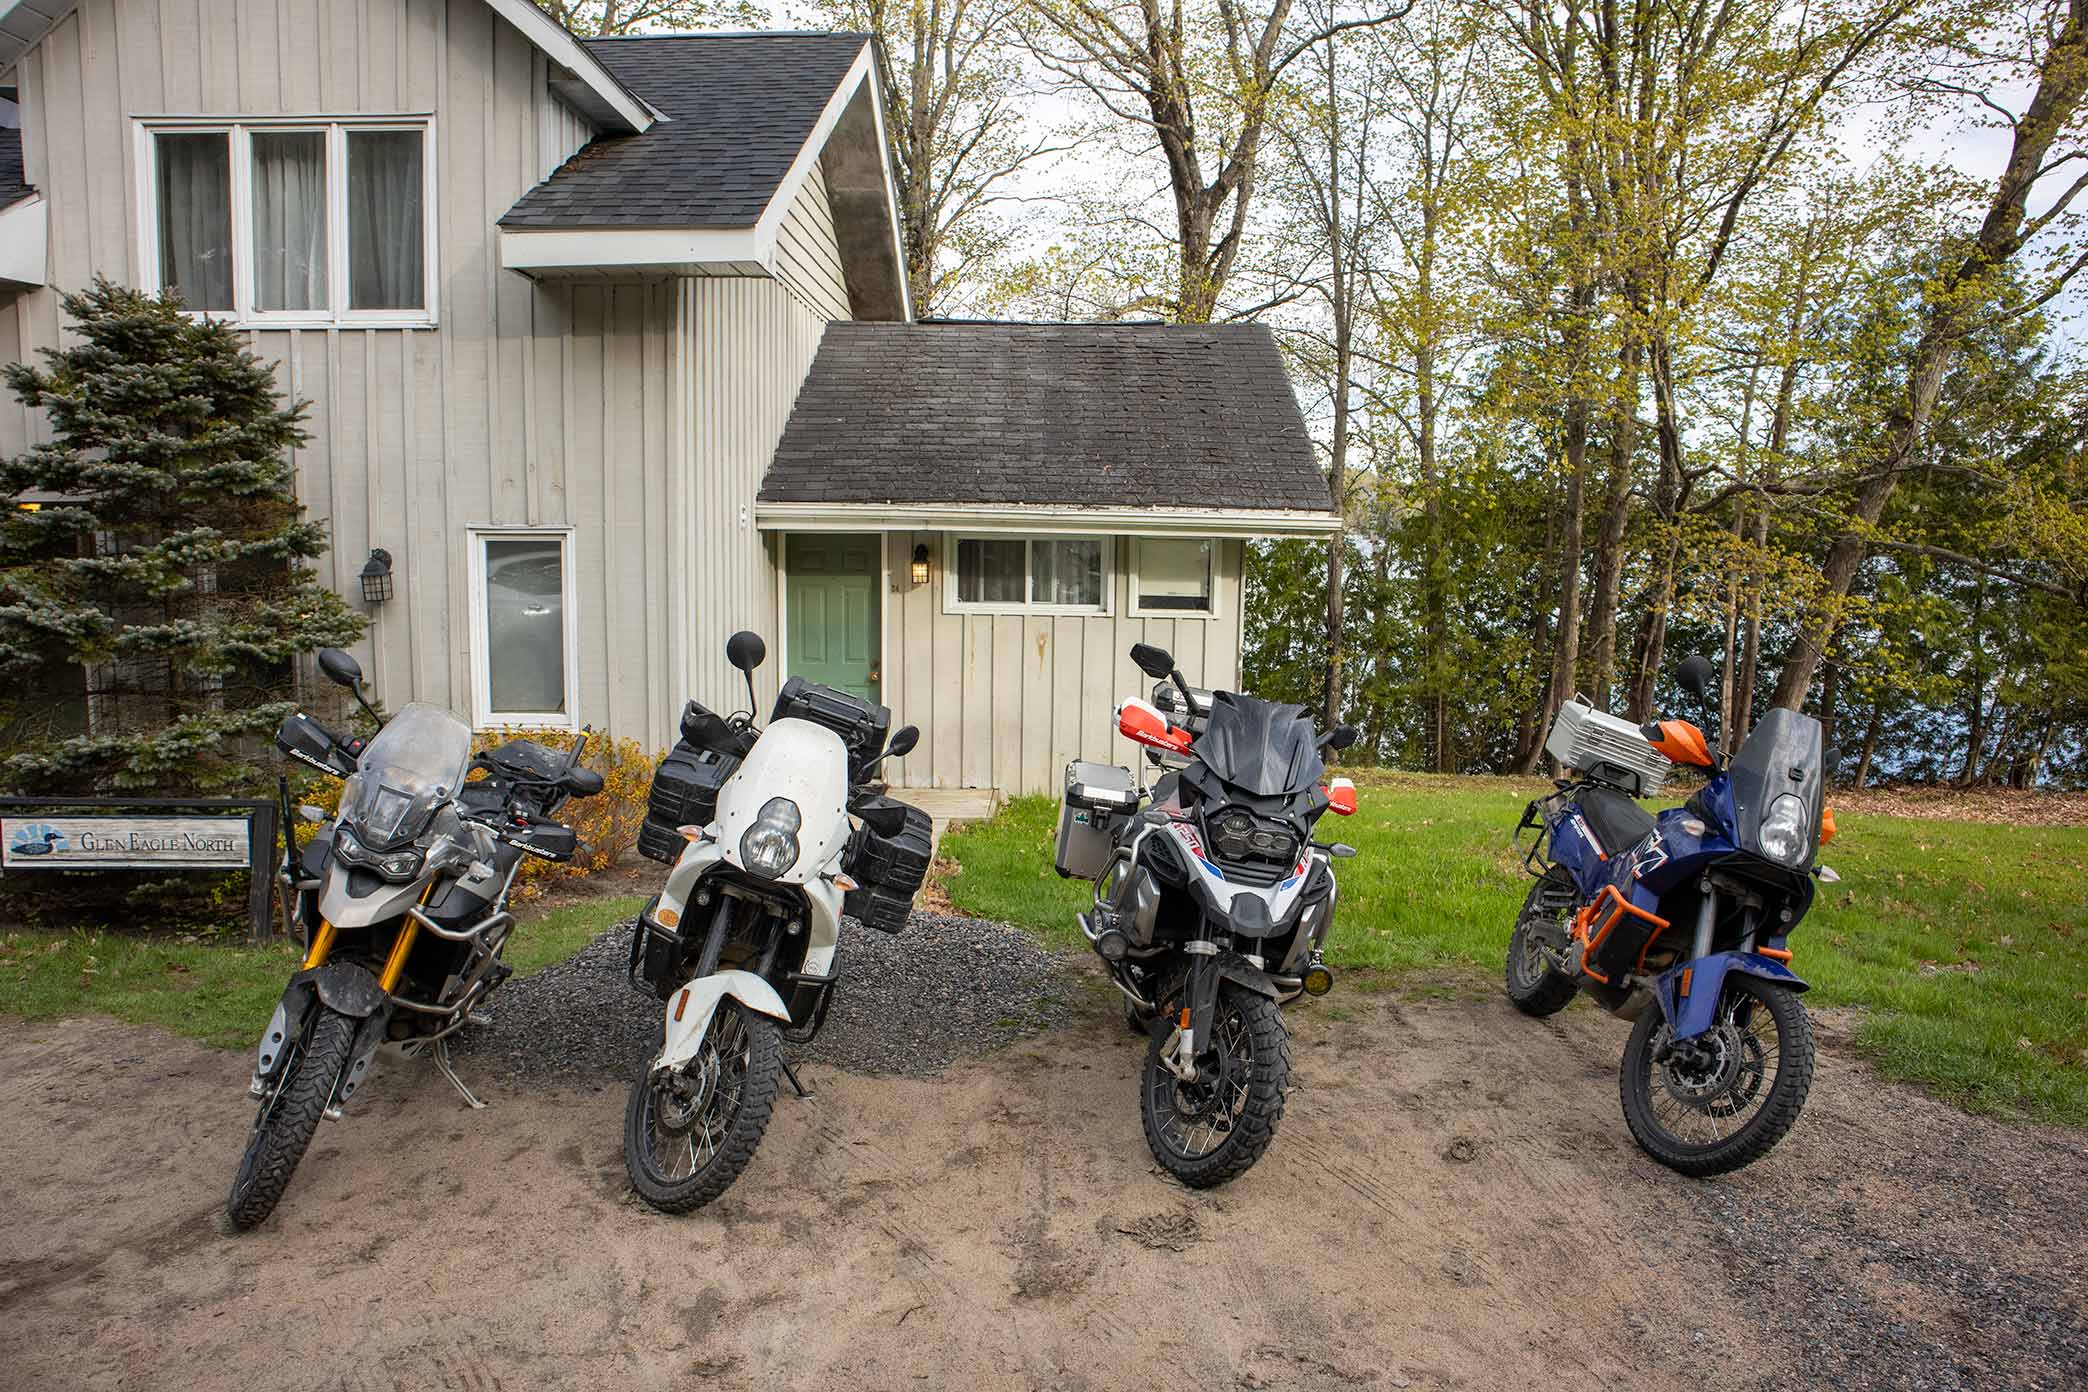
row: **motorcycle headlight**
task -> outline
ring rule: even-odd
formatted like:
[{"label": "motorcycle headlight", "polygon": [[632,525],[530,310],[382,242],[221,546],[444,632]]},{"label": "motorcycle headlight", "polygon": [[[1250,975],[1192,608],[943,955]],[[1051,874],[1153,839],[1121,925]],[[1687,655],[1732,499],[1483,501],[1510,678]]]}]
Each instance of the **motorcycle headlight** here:
[{"label": "motorcycle headlight", "polygon": [[375,852],[364,846],[349,829],[344,826],[337,830],[334,846],[336,856],[350,866],[371,870],[389,882],[402,883],[410,881],[420,875],[425,863],[425,852],[416,846],[386,853]]},{"label": "motorcycle headlight", "polygon": [[1759,842],[1762,852],[1771,859],[1793,866],[1803,864],[1811,850],[1809,818],[1803,802],[1796,794],[1785,793],[1774,799],[1762,821],[1759,834]]},{"label": "motorcycle headlight", "polygon": [[774,878],[788,871],[798,860],[800,848],[795,834],[802,824],[800,811],[792,800],[777,797],[764,804],[755,821],[743,835],[740,844],[740,858],[745,869],[768,878]]}]

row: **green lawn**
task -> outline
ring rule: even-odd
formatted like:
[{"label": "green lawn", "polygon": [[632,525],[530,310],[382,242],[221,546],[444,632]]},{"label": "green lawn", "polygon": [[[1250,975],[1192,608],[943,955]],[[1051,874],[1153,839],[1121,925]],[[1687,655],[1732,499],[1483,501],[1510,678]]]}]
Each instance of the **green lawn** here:
[{"label": "green lawn", "polygon": [[[124,935],[105,932],[18,931],[0,934],[0,1013],[38,1020],[93,1012],[163,1028],[217,1047],[245,1047],[258,1038],[287,980],[299,965],[299,952],[282,941],[256,947],[242,941]],[[505,956],[522,976],[570,956],[613,923],[640,911],[643,897],[623,896],[569,905],[532,917],[525,912]]]},{"label": "green lawn", "polygon": [[[1838,817],[1840,835],[1822,857],[1845,877],[1840,885],[1823,886],[1814,911],[1794,936],[1795,968],[1814,985],[1809,1004],[1865,1006],[1857,1042],[1890,1075],[1921,1083],[1975,1110],[2088,1125],[2088,829],[2012,827],[1844,814]],[[1362,854],[1337,866],[1342,898],[1328,957],[1335,967],[1410,970],[1463,966],[1495,974],[1527,884],[1508,836],[1537,783],[1365,772],[1358,815],[1324,820],[1320,834],[1354,843]],[[944,851],[961,869],[946,882],[952,902],[968,913],[1009,920],[1060,946],[1080,943],[1072,914],[1088,900],[1085,883],[1060,880],[1051,867],[1057,806],[1046,798],[1016,800],[991,822],[960,828],[944,839]]]}]

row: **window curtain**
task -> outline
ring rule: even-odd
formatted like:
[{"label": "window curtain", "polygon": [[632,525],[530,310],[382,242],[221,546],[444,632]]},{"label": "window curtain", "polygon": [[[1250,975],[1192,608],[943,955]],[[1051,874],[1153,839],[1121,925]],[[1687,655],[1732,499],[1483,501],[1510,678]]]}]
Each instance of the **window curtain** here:
[{"label": "window curtain", "polygon": [[326,171],[325,134],[314,132],[255,133],[252,137],[254,308],[264,311],[328,310],[329,302],[327,280]]},{"label": "window curtain", "polygon": [[190,134],[160,134],[156,138],[161,285],[180,292],[190,309],[228,311],[234,308],[232,276],[229,136],[222,132]]},{"label": "window curtain", "polygon": [[423,133],[418,131],[352,131],[347,134],[350,280],[350,308],[355,310],[421,308],[425,306]]},{"label": "window curtain", "polygon": [[1035,543],[1033,598],[1035,603],[1058,606],[1101,607],[1103,602],[1102,541],[1089,539],[1039,541]]},{"label": "window curtain", "polygon": [[1024,542],[1020,540],[982,539],[963,539],[958,545],[958,599],[966,603],[1022,603],[1024,581]]}]

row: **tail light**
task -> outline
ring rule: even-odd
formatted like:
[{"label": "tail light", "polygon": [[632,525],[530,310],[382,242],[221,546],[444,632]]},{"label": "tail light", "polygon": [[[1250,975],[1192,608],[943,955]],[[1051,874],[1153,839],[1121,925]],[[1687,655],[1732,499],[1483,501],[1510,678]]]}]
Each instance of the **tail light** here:
[{"label": "tail light", "polygon": [[1328,786],[1327,792],[1331,811],[1344,816],[1353,815],[1357,809],[1357,795],[1355,786],[1349,778],[1335,778]]}]

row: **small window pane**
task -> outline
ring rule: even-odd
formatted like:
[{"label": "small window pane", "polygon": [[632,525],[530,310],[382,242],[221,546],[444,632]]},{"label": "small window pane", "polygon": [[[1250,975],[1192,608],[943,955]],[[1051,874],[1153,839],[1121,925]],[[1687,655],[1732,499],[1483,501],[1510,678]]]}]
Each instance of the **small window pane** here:
[{"label": "small window pane", "polygon": [[351,310],[425,308],[423,134],[419,131],[351,131],[347,133],[350,306]]},{"label": "small window pane", "polygon": [[1210,613],[1212,608],[1212,543],[1207,540],[1146,539],[1139,544],[1138,603],[1141,609]]},{"label": "small window pane", "polygon": [[321,131],[254,133],[251,138],[253,226],[254,308],[264,311],[328,309],[325,134]]},{"label": "small window pane", "polygon": [[489,689],[490,706],[494,713],[539,714],[563,713],[567,711],[562,542],[557,538],[489,538],[484,541]]},{"label": "small window pane", "polygon": [[1100,539],[1044,539],[1032,543],[1034,551],[1033,601],[1042,605],[1101,608],[1104,601],[1103,570],[1103,544]]},{"label": "small window pane", "polygon": [[958,597],[960,602],[1020,604],[1023,600],[1025,543],[1019,539],[963,539],[958,544]]},{"label": "small window pane", "polygon": [[233,309],[229,136],[223,132],[188,134],[159,134],[155,139],[161,286],[179,291],[190,309],[228,311]]}]

